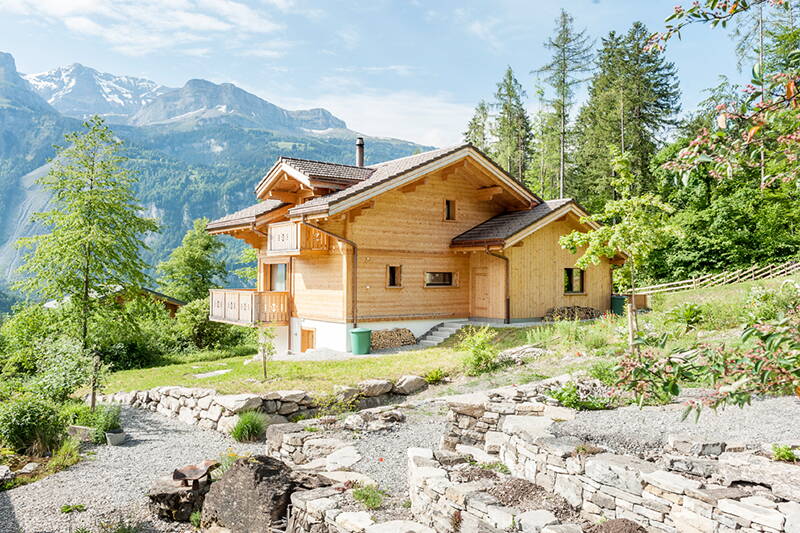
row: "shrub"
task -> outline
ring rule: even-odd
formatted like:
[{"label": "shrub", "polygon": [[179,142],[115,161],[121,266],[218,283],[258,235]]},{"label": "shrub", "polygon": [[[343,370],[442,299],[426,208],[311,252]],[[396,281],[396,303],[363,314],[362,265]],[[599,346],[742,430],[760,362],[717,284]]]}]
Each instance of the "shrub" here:
[{"label": "shrub", "polygon": [[202,515],[200,511],[195,511],[193,512],[192,512],[189,518],[190,523],[196,528],[200,529],[201,523]]},{"label": "shrub", "polygon": [[26,389],[38,395],[56,402],[63,402],[80,387],[88,383],[91,376],[92,359],[84,353],[77,341],[65,338],[61,338],[39,344],[40,354],[36,363],[37,369],[36,375],[26,384]]},{"label": "shrub", "polygon": [[9,375],[22,374],[33,374],[36,370],[39,343],[52,336],[61,321],[57,319],[58,312],[36,304],[24,303],[15,307],[13,314],[0,325],[0,337],[2,341],[0,345],[0,362],[3,374]]},{"label": "shrub", "polygon": [[372,510],[377,509],[382,506],[384,493],[376,487],[372,485],[360,485],[353,489],[353,498],[362,504],[366,508]]},{"label": "shrub", "polygon": [[793,450],[791,446],[786,445],[782,445],[772,444],[772,457],[774,461],[791,462],[793,463],[798,461],[798,458]]},{"label": "shrub", "polygon": [[510,470],[504,463],[497,461],[498,462],[482,463],[478,463],[478,467],[482,469],[487,470],[498,472],[504,474],[510,474]]},{"label": "shrub", "polygon": [[24,394],[0,405],[0,440],[8,446],[18,452],[40,455],[53,451],[60,441],[64,433],[65,425],[55,404],[45,399],[29,394]]},{"label": "shrub", "polygon": [[583,335],[583,344],[587,349],[598,350],[608,345],[608,338],[605,333],[595,328],[588,328]]},{"label": "shrub", "polygon": [[68,437],[63,440],[58,448],[53,454],[47,465],[48,471],[52,473],[60,471],[79,462],[80,460],[80,443],[75,437]]},{"label": "shrub", "polygon": [[746,306],[747,310],[745,318],[750,324],[779,319],[784,316],[787,311],[800,305],[800,285],[788,279],[775,289],[771,289],[761,286],[755,286],[749,292]]},{"label": "shrub", "polygon": [[588,375],[593,378],[598,380],[607,385],[615,385],[618,381],[618,372],[616,363],[609,361],[597,361],[590,366],[588,370]]},{"label": "shrub", "polygon": [[[334,393],[335,394],[319,394],[314,397],[313,407],[317,409],[317,416],[337,416],[346,413],[356,411],[359,401],[359,396],[357,395],[350,397],[343,397]],[[295,417],[295,421],[299,419]]]},{"label": "shrub", "polygon": [[465,331],[461,339],[460,344],[461,349],[470,352],[464,361],[466,374],[472,376],[477,376],[497,369],[499,365],[498,360],[498,349],[492,344],[495,334],[487,326],[479,329],[472,327],[468,327]]},{"label": "shrub", "polygon": [[556,332],[555,327],[550,325],[546,326],[538,326],[528,329],[526,333],[526,343],[535,346],[544,348],[556,340]]},{"label": "shrub", "polygon": [[596,396],[582,397],[575,383],[570,382],[557,389],[553,389],[549,391],[550,395],[561,403],[565,407],[580,410],[602,410],[610,408],[613,402],[610,398],[598,397]]},{"label": "shrub", "polygon": [[256,411],[246,411],[239,414],[237,422],[231,432],[231,437],[240,442],[250,442],[259,440],[265,433],[267,425],[267,420],[264,414]]},{"label": "shrub", "polygon": [[704,311],[703,307],[695,303],[687,302],[671,308],[667,313],[669,321],[683,325],[687,330],[694,328],[704,320]]},{"label": "shrub", "polygon": [[90,406],[79,400],[71,400],[62,404],[59,408],[59,413],[66,425],[89,425],[83,422],[93,423],[93,415]]},{"label": "shrub", "polygon": [[106,442],[105,433],[111,431],[121,429],[121,418],[120,420],[121,409],[119,405],[97,405],[88,424],[80,424],[87,425],[94,428],[93,441],[96,444],[101,444]]},{"label": "shrub", "polygon": [[441,368],[436,368],[429,371],[423,378],[428,384],[433,385],[438,384],[444,381],[448,374]]},{"label": "shrub", "polygon": [[179,309],[175,318],[175,333],[184,346],[198,348],[231,346],[245,343],[252,344],[256,341],[254,329],[209,321],[209,298],[204,298],[190,302]]}]

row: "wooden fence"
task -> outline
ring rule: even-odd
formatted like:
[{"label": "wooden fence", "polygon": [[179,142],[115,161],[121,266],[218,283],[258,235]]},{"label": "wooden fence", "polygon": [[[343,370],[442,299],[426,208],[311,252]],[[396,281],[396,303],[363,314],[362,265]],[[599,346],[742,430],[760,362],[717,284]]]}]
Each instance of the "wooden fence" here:
[{"label": "wooden fence", "polygon": [[678,292],[686,290],[719,286],[746,281],[775,278],[789,275],[800,272],[800,260],[791,260],[781,264],[757,265],[744,269],[714,274],[709,274],[695,278],[644,287],[637,287],[635,291],[636,295],[647,295]]}]

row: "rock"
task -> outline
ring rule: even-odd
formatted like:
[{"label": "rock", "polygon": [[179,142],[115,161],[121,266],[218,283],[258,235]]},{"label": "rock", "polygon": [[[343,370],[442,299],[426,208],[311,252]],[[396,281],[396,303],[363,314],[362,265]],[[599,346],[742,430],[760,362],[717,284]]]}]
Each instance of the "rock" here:
[{"label": "rock", "polygon": [[774,461],[768,458],[748,453],[726,453],[720,454],[719,463],[720,474],[726,485],[730,485],[736,482],[741,481],[769,486],[775,496],[791,501],[800,501],[800,466]]},{"label": "rock", "polygon": [[488,400],[487,394],[478,392],[479,393],[472,393],[459,395],[450,397],[447,402],[448,408],[455,413],[468,416],[474,418],[478,418],[482,417],[486,410],[485,405]]},{"label": "rock", "polygon": [[195,412],[192,408],[188,407],[181,407],[178,415],[178,419],[182,422],[188,425],[194,425],[197,421],[196,417]]},{"label": "rock", "polygon": [[522,533],[539,533],[547,526],[553,525],[558,523],[556,516],[550,511],[540,509],[525,512],[517,516],[516,521],[520,524]]},{"label": "rock", "polygon": [[214,401],[218,404],[234,414],[244,411],[258,409],[261,405],[262,401],[261,397],[255,394],[238,394],[234,395],[219,395],[215,397]]},{"label": "rock", "polygon": [[776,510],[766,508],[741,501],[737,501],[728,499],[723,499],[718,502],[719,509],[724,512],[777,530],[782,530],[784,522],[784,517],[782,513]]},{"label": "rock", "polygon": [[287,434],[301,433],[304,431],[304,427],[300,424],[296,423],[282,423],[269,425],[266,430],[266,440],[270,448],[274,450],[279,450],[284,440],[284,435]]},{"label": "rock", "polygon": [[354,446],[346,446],[335,451],[326,457],[326,471],[346,470],[348,469],[358,462],[362,457],[358,452]]},{"label": "rock", "polygon": [[220,418],[217,424],[217,430],[223,433],[229,434],[235,426],[238,420],[238,415],[231,416],[224,416]]},{"label": "rock", "polygon": [[339,439],[325,438],[315,438],[305,440],[303,444],[303,454],[309,459],[327,456],[338,449],[347,446],[345,442]]},{"label": "rock", "polygon": [[785,533],[800,533],[800,503],[794,502],[784,502],[778,504],[778,510],[786,516],[784,528]]},{"label": "rock", "polygon": [[515,435],[532,442],[539,438],[550,434],[549,429],[553,422],[549,417],[509,415],[503,421],[501,425],[502,432],[511,435]]},{"label": "rock", "polygon": [[334,394],[339,401],[348,402],[352,400],[360,395],[360,389],[354,387],[339,385],[335,385],[333,390]]},{"label": "rock", "polygon": [[293,403],[299,403],[303,401],[306,396],[306,392],[302,390],[283,390],[279,391],[275,391],[279,398],[282,402]]},{"label": "rock", "polygon": [[365,533],[435,533],[435,531],[431,528],[415,522],[407,520],[394,520],[369,526],[365,529]]},{"label": "rock", "polygon": [[641,475],[645,482],[665,491],[681,495],[686,493],[686,491],[696,490],[701,488],[702,484],[695,480],[685,478],[679,475],[660,470]]},{"label": "rock", "polygon": [[171,475],[158,479],[148,493],[149,505],[152,512],[160,518],[169,521],[188,522],[192,513],[203,508],[204,499],[211,487],[206,479],[199,480],[195,485],[184,486],[182,482],[173,480]]},{"label": "rock", "polygon": [[427,387],[427,382],[422,377],[413,375],[404,375],[399,378],[395,384],[393,390],[394,393],[404,395],[409,395],[424,389]]},{"label": "rock", "polygon": [[573,508],[578,509],[582,503],[582,484],[576,477],[571,475],[557,474],[554,485],[554,492],[563,497]]},{"label": "rock", "polygon": [[583,533],[583,530],[581,526],[576,524],[561,524],[559,525],[553,525],[547,526],[541,530],[541,533]]},{"label": "rock", "polygon": [[292,471],[279,460],[259,455],[237,460],[212,486],[205,499],[202,516],[202,528],[214,526],[225,527],[233,533],[269,533],[281,523],[286,514],[294,484],[290,476]]},{"label": "rock", "polygon": [[14,479],[15,475],[8,466],[4,465],[0,465],[0,484],[10,481]]},{"label": "rock", "polygon": [[375,480],[368,476],[357,472],[343,471],[332,471],[330,472],[323,472],[319,474],[322,478],[326,479],[335,484],[346,483],[358,483],[363,486],[377,486],[378,484]]},{"label": "rock", "polygon": [[390,428],[394,423],[405,421],[406,417],[401,411],[387,407],[377,407],[379,408],[365,409],[346,417],[342,424],[345,429],[358,430],[377,431]]},{"label": "rock", "polygon": [[369,513],[362,511],[357,512],[342,512],[336,516],[335,523],[346,531],[348,532],[357,533],[364,532],[367,527],[371,526],[374,522]]},{"label": "rock", "polygon": [[508,349],[503,351],[498,354],[498,362],[504,365],[513,364],[518,365],[522,365],[530,361],[547,355],[552,352],[545,349],[531,345],[525,345]]},{"label": "rock", "polygon": [[33,462],[29,462],[24,466],[16,472],[16,475],[27,475],[32,474],[39,469],[39,463]]},{"label": "rock", "polygon": [[637,458],[626,456],[604,453],[589,457],[586,461],[585,470],[586,476],[599,483],[613,487],[635,495],[640,496],[642,492],[643,482],[640,475],[655,471],[656,467],[652,464]]},{"label": "rock", "polygon": [[94,428],[89,427],[85,426],[73,425],[67,426],[67,434],[78,439],[79,441],[84,442],[92,442],[94,432]]},{"label": "rock", "polygon": [[377,379],[370,379],[358,383],[358,387],[360,390],[362,395],[368,397],[376,397],[390,392],[393,386],[391,382],[387,380]]},{"label": "rock", "polygon": [[668,436],[667,445],[668,448],[685,455],[694,455],[699,456],[704,455],[713,456],[717,456],[723,453],[726,449],[726,443],[721,441],[700,440],[696,438],[680,434],[672,434]]}]

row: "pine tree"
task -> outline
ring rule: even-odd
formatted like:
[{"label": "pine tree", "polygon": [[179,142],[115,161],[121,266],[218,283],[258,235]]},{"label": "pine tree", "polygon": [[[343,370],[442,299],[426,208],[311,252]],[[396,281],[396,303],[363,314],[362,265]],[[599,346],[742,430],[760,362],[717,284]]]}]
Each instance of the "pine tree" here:
[{"label": "pine tree", "polygon": [[490,124],[489,105],[482,99],[476,107],[473,117],[468,124],[467,129],[464,134],[464,141],[472,144],[485,153],[488,153],[490,148],[489,139]]},{"label": "pine tree", "polygon": [[574,27],[574,18],[562,9],[559,17],[556,22],[555,34],[545,42],[545,46],[553,54],[550,62],[538,70],[547,74],[546,80],[553,90],[554,94],[551,104],[557,119],[559,146],[559,197],[564,197],[567,159],[567,146],[568,126],[575,88],[586,80],[583,75],[591,71],[593,54],[592,49],[594,44],[586,34],[586,30],[577,31]]},{"label": "pine tree", "polygon": [[526,185],[539,196],[545,199],[551,199],[559,196],[558,185],[559,159],[558,117],[546,103],[544,89],[537,82],[535,89],[538,100],[538,111],[532,116],[532,136],[529,151],[529,165],[525,181]]},{"label": "pine tree", "polygon": [[217,236],[209,234],[205,229],[209,220],[205,218],[201,218],[194,221],[193,228],[188,231],[183,238],[181,245],[174,249],[167,260],[159,264],[157,269],[161,275],[159,282],[161,290],[166,294],[175,298],[189,302],[207,297],[209,289],[220,287],[227,274],[227,269],[224,261],[218,256],[224,245]]},{"label": "pine tree", "polygon": [[[78,325],[76,336],[84,351],[90,351],[95,318],[107,308],[112,306],[120,290],[136,292],[147,283],[146,266],[139,253],[146,247],[142,236],[159,228],[155,221],[141,216],[142,209],[134,195],[135,176],[123,168],[122,144],[98,115],[84,123],[85,131],[65,135],[67,147],[59,149],[49,172],[37,182],[52,195],[51,210],[34,214],[32,221],[43,225],[49,232],[17,241],[20,247],[28,250],[19,271],[25,277],[16,286],[29,294],[43,298],[71,302],[68,307]],[[92,378],[92,407],[94,402],[100,365],[99,357],[95,356]]]},{"label": "pine tree", "polygon": [[493,153],[501,166],[518,179],[524,179],[528,163],[528,152],[531,135],[531,128],[530,121],[523,103],[526,94],[509,65],[502,79],[497,85],[497,89],[494,106],[498,112],[494,121],[492,133],[496,141],[493,147]]},{"label": "pine tree", "polygon": [[679,91],[676,70],[673,63],[667,61],[661,53],[644,49],[650,34],[642,23],[635,22],[625,37],[612,32],[603,41],[597,60],[597,70],[591,81],[588,100],[580,110],[577,121],[576,174],[571,192],[592,211],[600,210],[606,201],[614,197],[614,191],[610,184],[612,172],[607,156],[609,144],[629,153],[634,173],[638,178],[634,186],[637,192],[653,191],[657,187],[648,164],[661,144],[664,131],[676,124],[676,116],[679,110]]}]

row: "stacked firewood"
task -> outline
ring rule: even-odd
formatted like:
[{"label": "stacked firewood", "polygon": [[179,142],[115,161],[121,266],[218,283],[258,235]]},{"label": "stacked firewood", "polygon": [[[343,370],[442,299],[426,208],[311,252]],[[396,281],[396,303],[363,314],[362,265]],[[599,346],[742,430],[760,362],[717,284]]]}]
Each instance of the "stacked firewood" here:
[{"label": "stacked firewood", "polygon": [[394,328],[396,329],[378,330],[373,330],[371,334],[371,350],[379,350],[407,345],[411,345],[416,344],[417,340],[411,331],[406,328]]},{"label": "stacked firewood", "polygon": [[572,320],[582,320],[598,318],[602,315],[602,312],[592,307],[576,306],[568,306],[549,309],[542,319],[545,321]]}]

